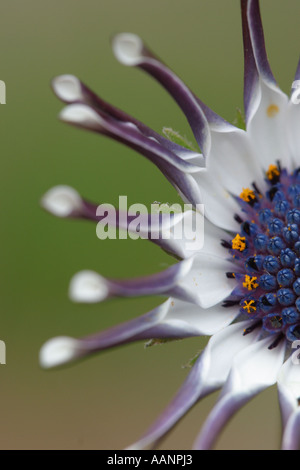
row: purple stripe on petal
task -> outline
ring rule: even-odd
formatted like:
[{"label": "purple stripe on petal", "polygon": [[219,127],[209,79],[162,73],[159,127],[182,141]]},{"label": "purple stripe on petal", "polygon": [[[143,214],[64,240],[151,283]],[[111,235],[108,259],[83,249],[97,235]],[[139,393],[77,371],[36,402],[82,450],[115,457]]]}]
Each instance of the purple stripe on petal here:
[{"label": "purple stripe on petal", "polygon": [[294,80],[300,80],[300,58],[297,65],[297,67]]},{"label": "purple stripe on petal", "polygon": [[[108,298],[119,297],[133,297],[151,295],[171,295],[176,292],[176,287],[183,277],[185,277],[190,270],[194,261],[192,257],[174,265],[163,271],[153,275],[143,277],[124,280],[107,279],[92,271],[81,271],[74,276],[71,282],[69,291],[71,299],[77,302],[90,303],[95,303],[100,302]],[[188,292],[184,291],[177,294],[177,298],[184,300],[189,300]]]},{"label": "purple stripe on petal", "polygon": [[264,35],[263,30],[260,12],[259,4],[259,0],[248,0],[247,5],[247,13],[249,29],[253,54],[258,72],[268,83],[276,85],[276,82],[272,73],[268,60],[265,47]]},{"label": "purple stripe on petal", "polygon": [[253,396],[249,397],[244,396],[240,397],[229,395],[227,395],[217,403],[213,410],[210,414],[203,428],[199,439],[195,442],[194,449],[201,450],[208,450],[212,448],[217,438],[225,426],[231,418],[236,411],[245,404]]},{"label": "purple stripe on petal", "polygon": [[230,123],[213,111],[196,96],[194,95],[196,100],[201,107],[202,110],[211,128],[212,128],[216,131],[220,131],[220,132],[224,131],[228,131],[236,129],[235,126]]},{"label": "purple stripe on petal", "polygon": [[285,426],[282,441],[282,450],[300,450],[300,408],[299,408],[292,412]]},{"label": "purple stripe on petal", "polygon": [[103,100],[92,91],[76,77],[71,75],[63,75],[55,78],[52,83],[53,90],[59,99],[68,104],[85,104],[92,107],[96,110],[106,114],[120,122],[134,124],[145,137],[156,139],[162,146],[179,156],[183,158],[189,158],[200,155],[198,153],[188,149],[170,141],[136,119],[108,103]]},{"label": "purple stripe on petal", "polygon": [[60,116],[62,120],[69,123],[110,137],[132,148],[145,156],[156,164],[169,164],[181,171],[191,173],[198,171],[199,166],[192,164],[176,155],[170,151],[161,146],[161,144],[154,139],[147,138],[139,131],[135,125],[129,122],[121,122],[102,112],[98,111],[91,107],[83,104],[72,104],[63,109]]},{"label": "purple stripe on petal", "polygon": [[256,87],[258,83],[258,74],[255,60],[252,47],[249,29],[247,14],[248,0],[241,0],[242,25],[243,33],[244,59],[244,104],[246,119],[248,122],[249,109],[252,96]]},{"label": "purple stripe on petal", "polygon": [[196,181],[188,174],[197,172],[202,168],[179,157],[164,147],[154,140],[146,137],[138,131],[134,124],[130,123],[121,123],[102,113],[102,115],[86,105],[75,104],[67,106],[60,115],[62,120],[79,127],[85,128],[101,134],[107,135],[113,139],[123,143],[140,153],[153,162],[163,173],[175,188],[180,191],[187,200],[194,205],[201,203],[200,191]]},{"label": "purple stripe on petal", "polygon": [[165,295],[171,292],[179,281],[185,276],[192,266],[193,260],[185,260],[170,267],[164,271],[156,274],[144,277],[127,280],[115,281],[110,280],[109,282],[111,295],[114,296],[130,297],[134,296],[153,295]]},{"label": "purple stripe on petal", "polygon": [[[144,45],[139,37],[132,34],[118,34],[113,41],[113,48],[115,55],[120,62],[126,65],[133,66],[137,66],[147,72],[157,80],[173,97],[184,113],[189,123],[197,141],[200,147],[205,153],[209,144],[209,132],[207,120],[199,103],[192,92],[189,89],[176,75],[154,56]],[[130,45],[131,51],[127,46]]]},{"label": "purple stripe on petal", "polygon": [[195,403],[203,397],[221,387],[225,381],[231,366],[232,360],[237,353],[248,345],[252,343],[250,335],[247,338],[242,336],[243,329],[249,325],[249,322],[241,322],[243,323],[231,325],[226,328],[219,331],[210,339],[205,349],[201,355],[197,360],[190,373],[174,398],[164,411],[146,433],[136,443],[129,447],[129,449],[141,449],[149,446],[154,447],[162,438],[166,433],[170,431]]},{"label": "purple stripe on petal", "polygon": [[[110,204],[105,204],[97,205],[88,201],[84,200],[76,190],[68,186],[61,185],[51,188],[43,197],[41,201],[42,207],[50,213],[58,217],[82,219],[98,222],[96,229],[97,236],[101,239],[106,238],[110,236],[117,237],[116,228],[127,232],[131,238],[136,238],[140,237],[151,241],[170,254],[174,255],[178,258],[188,258],[201,249],[203,241],[203,233],[200,232],[204,222],[203,217],[199,212],[190,210],[183,213],[174,213],[170,206],[170,213],[162,213],[158,208],[156,212],[149,214],[130,215],[126,210],[117,210]],[[197,234],[198,238],[194,240],[194,232],[192,228],[197,226],[199,230]],[[114,230],[108,234],[105,230],[105,226]],[[218,233],[216,229],[215,235]],[[216,243],[220,243],[217,239]]]},{"label": "purple stripe on petal", "polygon": [[277,376],[284,359],[285,346],[284,342],[271,351],[268,347],[272,338],[268,337],[255,343],[241,351],[234,359],[232,368],[223,389],[219,400],[208,417],[195,443],[194,448],[203,450],[212,448],[221,431],[236,411],[237,411],[253,397],[263,390],[276,382]]},{"label": "purple stripe on petal", "polygon": [[207,393],[205,381],[203,379],[203,373],[205,369],[205,364],[203,364],[203,356],[200,356],[193,367],[179,391],[163,412],[147,432],[139,441],[128,448],[138,450],[150,446],[151,448],[155,448],[164,435],[174,427],[178,422],[190,409],[199,399],[199,398]]},{"label": "purple stripe on petal", "polygon": [[82,358],[106,349],[141,340],[156,338],[181,338],[195,336],[199,336],[199,330],[193,329],[191,325],[185,324],[183,327],[183,322],[176,328],[174,321],[170,321],[166,318],[171,306],[171,299],[169,299],[158,307],[146,314],[134,319],[103,331],[80,339],[65,337],[60,337],[54,338],[45,343],[40,352],[40,362],[43,368],[49,368],[59,366]]}]

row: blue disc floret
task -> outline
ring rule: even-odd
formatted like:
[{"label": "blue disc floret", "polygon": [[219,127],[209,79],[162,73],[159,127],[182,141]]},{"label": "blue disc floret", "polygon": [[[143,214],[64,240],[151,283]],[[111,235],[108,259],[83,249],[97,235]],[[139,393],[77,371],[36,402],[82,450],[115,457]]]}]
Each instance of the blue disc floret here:
[{"label": "blue disc floret", "polygon": [[[223,304],[225,306],[240,304],[240,314],[261,324],[267,333],[276,334],[275,338],[286,337],[289,342],[300,338],[300,176],[296,169],[291,175],[278,165],[270,165],[266,175],[267,188],[264,194],[253,182],[253,189],[245,187],[237,199],[244,214],[243,218],[237,215],[234,219],[240,223],[240,231],[233,236],[231,242],[222,242],[223,246],[228,249],[237,267],[235,277],[236,287]],[[270,347],[277,347],[277,338]]]}]

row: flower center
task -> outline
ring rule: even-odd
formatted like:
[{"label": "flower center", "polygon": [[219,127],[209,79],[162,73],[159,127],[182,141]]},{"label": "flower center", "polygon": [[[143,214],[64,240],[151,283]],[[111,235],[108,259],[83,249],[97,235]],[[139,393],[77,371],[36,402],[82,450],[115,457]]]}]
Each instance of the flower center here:
[{"label": "flower center", "polygon": [[275,339],[270,348],[275,347],[284,336],[291,342],[300,338],[300,169],[295,170],[291,175],[278,164],[270,166],[265,176],[267,188],[263,194],[253,182],[253,189],[244,188],[237,200],[245,217],[235,216],[235,220],[240,223],[240,231],[229,241],[222,240],[222,245],[228,249],[236,266],[236,271],[226,273],[227,278],[235,278],[237,285],[233,292],[223,303],[224,307],[239,305],[240,315],[257,321],[253,322],[253,326],[245,330],[244,334],[250,333],[256,327],[262,325],[265,331],[272,334],[276,334]]}]

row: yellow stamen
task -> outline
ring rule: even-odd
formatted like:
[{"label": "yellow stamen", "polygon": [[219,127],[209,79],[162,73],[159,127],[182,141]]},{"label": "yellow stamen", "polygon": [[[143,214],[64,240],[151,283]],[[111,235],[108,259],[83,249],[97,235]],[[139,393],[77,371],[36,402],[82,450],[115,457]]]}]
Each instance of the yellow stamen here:
[{"label": "yellow stamen", "polygon": [[266,173],[267,178],[270,180],[272,180],[275,176],[279,176],[280,172],[277,166],[273,164],[271,164],[268,169]]},{"label": "yellow stamen", "polygon": [[275,115],[279,112],[279,108],[276,104],[272,104],[270,105],[269,105],[266,111],[268,117],[273,118],[271,117],[277,116]]},{"label": "yellow stamen", "polygon": [[254,191],[248,188],[243,188],[243,190],[241,194],[240,193],[240,198],[246,202],[248,202],[252,199],[256,199],[254,198],[256,197]]},{"label": "yellow stamen", "polygon": [[246,238],[244,237],[240,237],[240,236],[238,233],[232,241],[232,248],[236,250],[238,250],[242,252],[246,248],[246,244],[245,242]]},{"label": "yellow stamen", "polygon": [[245,299],[243,309],[247,310],[247,313],[252,313],[250,312],[256,311],[256,309],[255,305],[252,305],[256,302],[254,300],[246,301]]},{"label": "yellow stamen", "polygon": [[257,280],[257,277],[250,277],[249,275],[245,275],[245,282],[243,282],[243,287],[247,288],[250,291],[256,288],[259,284],[254,281]]}]

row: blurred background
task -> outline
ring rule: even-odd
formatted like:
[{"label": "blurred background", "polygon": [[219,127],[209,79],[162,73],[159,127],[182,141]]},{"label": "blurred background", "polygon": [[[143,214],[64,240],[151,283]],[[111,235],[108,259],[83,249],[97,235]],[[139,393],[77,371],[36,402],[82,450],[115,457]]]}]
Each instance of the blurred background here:
[{"label": "blurred background", "polygon": [[[242,108],[243,61],[239,5],[238,0],[150,0],[53,0],[49,2],[34,0],[2,0],[0,19],[0,77],[7,85],[7,104],[0,106],[1,196],[1,290],[0,337],[7,345],[7,365],[0,365],[1,449],[120,449],[135,441],[161,412],[185,378],[188,369],[182,368],[207,342],[207,338],[185,340],[147,349],[140,343],[108,351],[63,370],[42,371],[38,363],[39,349],[46,340],[57,335],[80,337],[145,313],[164,299],[115,300],[95,306],[73,304],[68,298],[68,284],[73,274],[82,269],[93,269],[109,277],[126,277],[152,274],[175,262],[157,247],[145,241],[119,240],[98,241],[93,223],[55,219],[40,208],[39,201],[44,192],[56,184],[69,184],[90,200],[118,205],[118,195],[128,195],[128,203],[180,202],[176,192],[150,162],[119,144],[94,134],[72,128],[58,121],[57,115],[63,105],[54,97],[49,84],[54,76],[66,73],[75,74],[101,96],[160,132],[163,126],[169,126],[192,138],[183,115],[166,92],[153,80],[138,70],[121,66],[112,55],[109,41],[113,34],[124,31],[137,33],[211,107],[230,121],[234,120],[236,107]],[[299,25],[300,3],[296,0],[263,0],[262,11],[268,52],[274,73],[284,91],[289,91],[299,54]],[[217,449],[270,449],[278,447],[280,439],[280,419],[275,386],[256,398],[235,416],[218,442]],[[189,449],[216,398],[216,393],[197,405],[163,443],[161,449]]]}]

